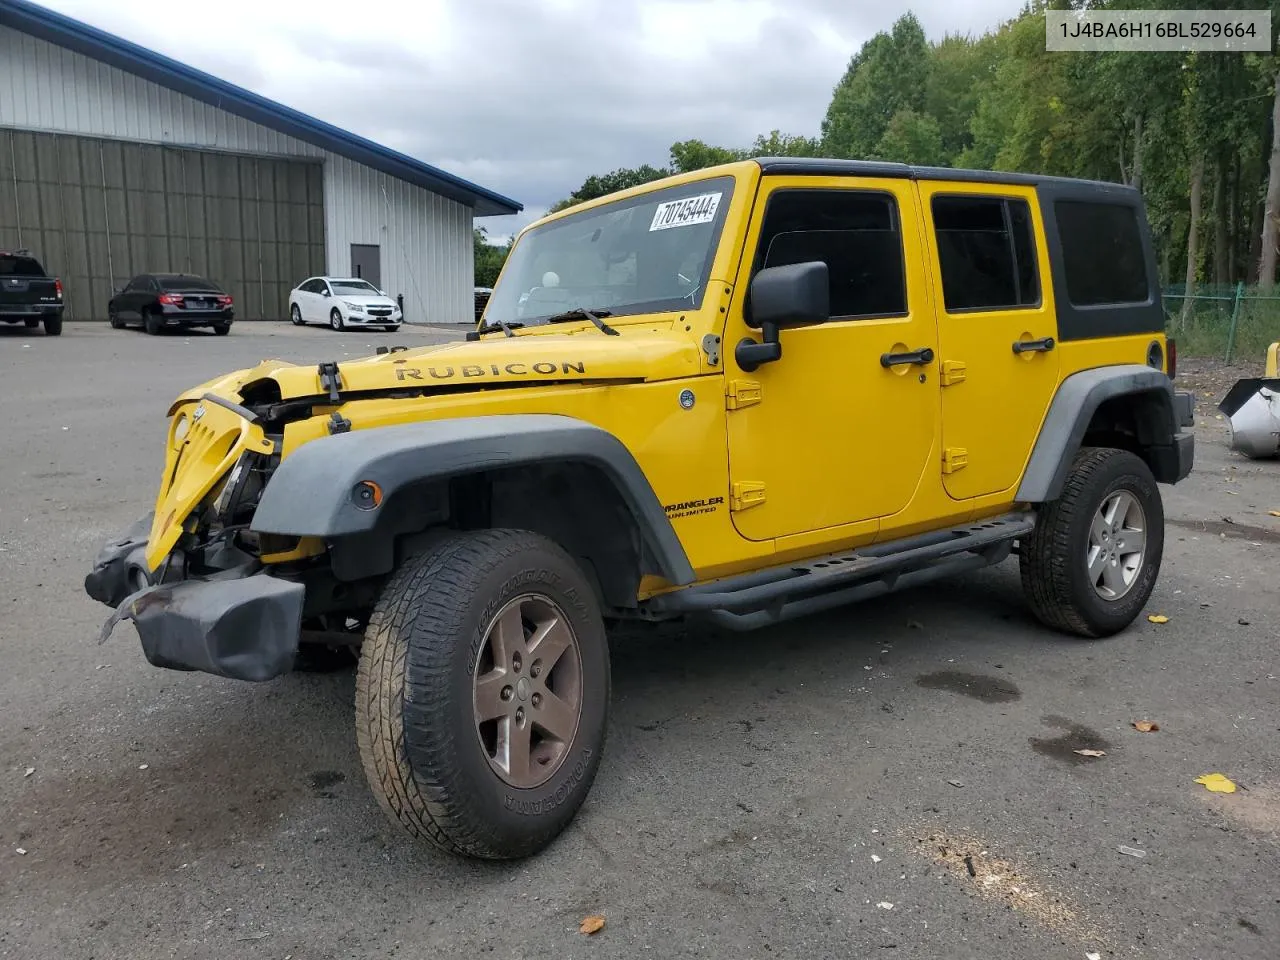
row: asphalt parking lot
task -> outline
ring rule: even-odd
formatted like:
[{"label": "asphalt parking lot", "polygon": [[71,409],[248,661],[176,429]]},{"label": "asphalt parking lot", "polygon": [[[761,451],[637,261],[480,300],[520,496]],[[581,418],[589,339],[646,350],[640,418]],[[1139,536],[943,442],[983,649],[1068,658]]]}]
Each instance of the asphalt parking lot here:
[{"label": "asphalt parking lot", "polygon": [[[1033,624],[1021,603],[1015,565],[741,637],[698,629],[631,632],[615,641],[613,714],[606,756],[592,794],[573,827],[544,855],[512,866],[463,863],[415,846],[375,808],[355,751],[352,673],[292,676],[257,686],[147,666],[129,624],[97,646],[105,609],[85,596],[81,582],[100,543],[150,508],[161,458],[165,408],[176,393],[215,374],[274,356],[313,362],[367,354],[376,344],[456,339],[457,331],[404,330],[394,335],[241,324],[229,335],[149,336],[70,323],[61,339],[0,327],[0,716],[0,958],[94,958],[635,957],[1071,958],[1273,958],[1280,938],[1280,584],[1278,574],[1280,463],[1254,464],[1230,454],[1214,410],[1219,382],[1201,382],[1197,470],[1183,486],[1164,489],[1169,526],[1164,571],[1148,612],[1169,618],[1094,644],[1058,637]],[[1242,787],[1232,795],[1212,794],[1194,780],[1217,771]],[[586,938],[577,926],[590,913],[606,917],[604,930]]]}]

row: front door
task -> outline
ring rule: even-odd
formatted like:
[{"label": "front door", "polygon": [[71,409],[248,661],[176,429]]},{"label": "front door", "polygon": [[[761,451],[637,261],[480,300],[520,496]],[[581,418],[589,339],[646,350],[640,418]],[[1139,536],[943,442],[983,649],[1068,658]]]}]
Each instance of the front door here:
[{"label": "front door", "polygon": [[352,276],[363,279],[377,288],[381,289],[380,272],[380,249],[379,245],[351,244]]},{"label": "front door", "polygon": [[[935,318],[928,296],[919,213],[912,182],[906,179],[771,177],[762,180],[725,337],[729,399],[728,428],[733,516],[737,531],[750,540],[766,540],[890,517],[908,506],[927,474],[934,477],[939,411],[934,353],[937,347]],[[733,364],[733,346],[750,331],[742,317],[749,276],[762,267],[823,260],[829,269],[831,320],[820,325],[781,332],[782,358],[746,373]],[[902,357],[921,350],[916,363]]]},{"label": "front door", "polygon": [[958,501],[1012,489],[1018,482],[1058,383],[1057,329],[1043,228],[1033,187],[1000,187],[1000,195],[991,195],[991,188],[971,184],[922,181],[920,187],[927,236],[931,246],[940,343],[943,431],[943,483],[949,496]]}]

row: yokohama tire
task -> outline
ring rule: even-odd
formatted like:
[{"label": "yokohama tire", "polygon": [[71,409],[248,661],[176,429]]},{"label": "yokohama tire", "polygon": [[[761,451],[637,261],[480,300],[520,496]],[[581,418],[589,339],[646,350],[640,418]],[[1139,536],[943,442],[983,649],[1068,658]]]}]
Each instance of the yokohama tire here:
[{"label": "yokohama tire", "polygon": [[[451,853],[487,859],[514,859],[532,855],[547,846],[570,823],[592,786],[604,748],[610,681],[607,640],[594,592],[574,562],[552,541],[523,531],[494,530],[452,535],[405,561],[386,585],[365,634],[356,687],[357,740],[369,785],[386,814],[413,834]],[[528,629],[521,613],[524,603],[538,603],[561,616],[553,618],[571,638],[578,714],[571,735],[555,742],[556,760],[530,764],[536,775],[546,768],[545,781],[525,788],[513,786],[498,773],[478,725],[481,679],[495,675],[491,666],[481,670],[499,622],[510,622],[504,612],[515,609],[517,629]],[[510,677],[537,676],[535,637],[530,633],[523,672]],[[561,667],[555,664],[544,677],[544,708],[551,706],[551,684]],[[521,679],[519,700],[528,697],[529,680]],[[518,704],[510,686],[501,698]],[[532,711],[539,701],[536,695],[524,704]]]},{"label": "yokohama tire", "polygon": [[[1129,626],[1145,606],[1157,580],[1162,558],[1164,535],[1164,515],[1160,492],[1148,465],[1132,452],[1108,448],[1084,448],[1077,454],[1059,499],[1042,506],[1035,530],[1021,545],[1020,560],[1022,587],[1036,617],[1049,627],[1089,639],[1113,635]],[[1109,506],[1123,501],[1134,516],[1142,519],[1129,524],[1142,530],[1145,545],[1140,559],[1134,559],[1132,576],[1114,599],[1101,595],[1107,581],[1104,576],[1101,588],[1090,575],[1089,558],[1097,554],[1091,546],[1094,529]]]}]

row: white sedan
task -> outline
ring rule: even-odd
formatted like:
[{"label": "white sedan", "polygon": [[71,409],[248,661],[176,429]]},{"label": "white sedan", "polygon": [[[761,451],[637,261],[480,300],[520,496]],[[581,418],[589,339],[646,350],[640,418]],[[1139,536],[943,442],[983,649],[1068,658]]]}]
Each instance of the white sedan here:
[{"label": "white sedan", "polygon": [[290,320],[296,325],[323,323],[338,331],[354,327],[380,327],[389,331],[397,331],[402,321],[402,313],[396,301],[363,279],[354,278],[313,277],[304,281],[291,291],[289,301]]}]

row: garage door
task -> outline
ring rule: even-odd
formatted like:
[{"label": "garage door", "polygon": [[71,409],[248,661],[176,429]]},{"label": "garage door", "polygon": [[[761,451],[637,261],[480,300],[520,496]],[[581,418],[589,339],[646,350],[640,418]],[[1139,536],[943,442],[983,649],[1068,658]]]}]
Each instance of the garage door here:
[{"label": "garage door", "polygon": [[236,300],[238,318],[284,319],[289,289],[300,280],[324,271],[323,176],[319,161],[267,158],[88,138],[0,129],[0,249],[27,247],[51,273],[63,279],[67,319],[105,319],[110,295],[137,273],[183,272],[206,276],[224,285]]}]

